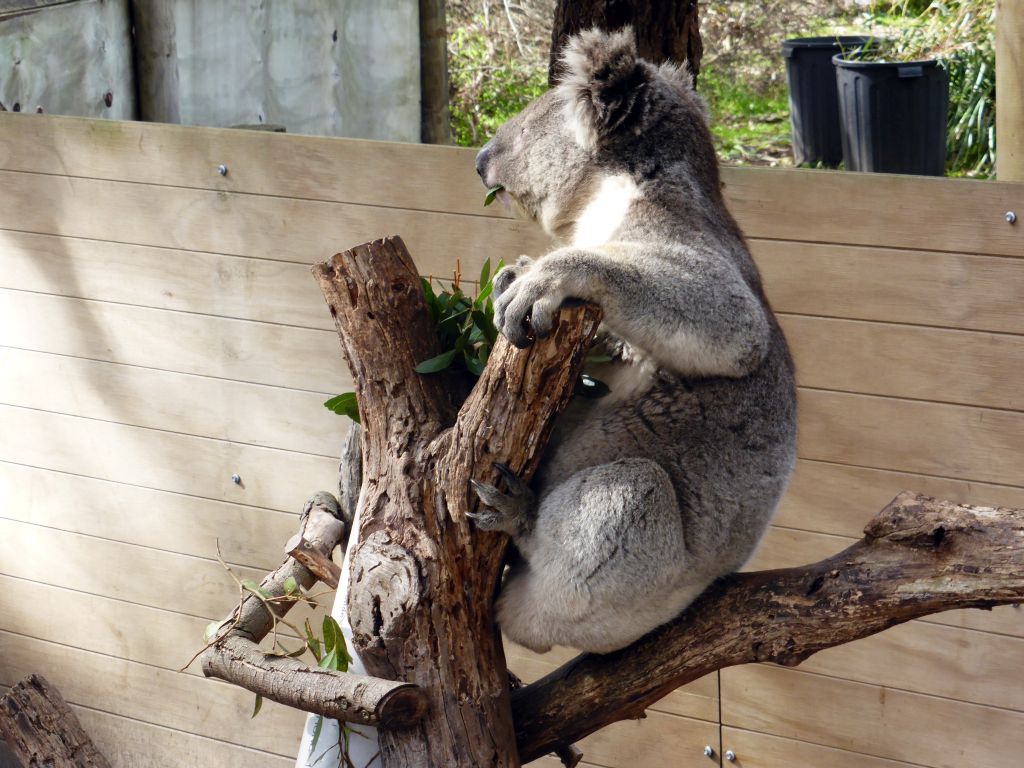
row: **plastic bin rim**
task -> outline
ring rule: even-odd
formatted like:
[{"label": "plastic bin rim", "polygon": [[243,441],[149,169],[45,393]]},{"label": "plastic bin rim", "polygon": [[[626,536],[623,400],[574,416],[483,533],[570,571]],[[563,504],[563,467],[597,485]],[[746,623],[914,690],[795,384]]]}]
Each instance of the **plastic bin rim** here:
[{"label": "plastic bin rim", "polygon": [[832,57],[833,66],[851,69],[872,69],[895,68],[910,66],[933,67],[941,66],[943,60],[939,58],[919,60],[879,61],[870,61],[850,60],[843,58],[849,54],[841,53]]},{"label": "plastic bin rim", "polygon": [[870,43],[881,42],[881,38],[868,35],[839,35],[833,36],[791,38],[783,41],[783,49],[823,49],[834,48],[839,49],[845,46],[861,47]]}]

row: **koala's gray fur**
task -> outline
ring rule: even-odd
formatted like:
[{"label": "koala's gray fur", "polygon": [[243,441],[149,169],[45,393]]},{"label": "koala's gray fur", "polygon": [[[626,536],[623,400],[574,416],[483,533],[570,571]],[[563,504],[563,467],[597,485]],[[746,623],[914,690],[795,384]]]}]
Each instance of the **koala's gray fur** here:
[{"label": "koala's gray fur", "polygon": [[760,277],[737,226],[725,207],[704,108],[685,69],[637,60],[630,30],[608,35],[593,30],[571,40],[563,60],[564,81],[503,126],[478,156],[477,168],[487,186],[503,185],[508,196],[564,244],[536,261],[522,259],[496,276],[496,323],[507,339],[520,346],[549,331],[559,306],[569,298],[600,304],[607,333],[599,345],[613,360],[589,370],[613,392],[602,400],[575,399],[559,422],[532,488],[507,475],[508,492],[474,483],[486,507],[475,516],[480,527],[509,531],[522,557],[509,571],[498,604],[498,621],[509,638],[539,652],[559,644],[600,653],[623,647],[681,612],[712,581],[741,567],[754,551],[787,484],[795,459],[796,406],[793,368],[786,342],[765,298]]}]

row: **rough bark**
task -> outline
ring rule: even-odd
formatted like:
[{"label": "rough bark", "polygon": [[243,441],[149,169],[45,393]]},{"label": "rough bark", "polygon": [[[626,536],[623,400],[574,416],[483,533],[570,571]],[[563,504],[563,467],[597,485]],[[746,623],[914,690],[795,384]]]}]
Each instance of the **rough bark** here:
[{"label": "rough bark", "polygon": [[579,32],[596,27],[608,31],[615,31],[629,24],[633,27],[640,57],[656,63],[667,61],[687,62],[695,82],[700,69],[703,47],[699,29],[698,0],[640,0],[633,2],[626,0],[558,0],[555,12],[549,70],[549,85],[554,86],[560,79],[559,56],[567,38]]},{"label": "rough bark", "polygon": [[[271,700],[309,712],[348,722],[397,728],[407,727],[422,717],[426,704],[426,697],[412,684],[310,667],[297,659],[265,653],[257,644],[273,629],[274,620],[267,605],[255,595],[247,593],[238,606],[222,623],[215,641],[202,654],[202,668],[205,675],[224,679]],[[349,524],[331,494],[318,493],[309,500],[303,512],[298,543],[294,539],[286,546],[314,553],[317,558],[328,559],[335,546],[342,542]],[[312,588],[317,577],[290,555],[279,568],[263,579],[259,589],[272,598],[285,596],[285,582],[291,577],[304,589]],[[282,619],[297,601],[272,602],[271,608]]]},{"label": "rough bark", "polygon": [[947,610],[1024,602],[1024,510],[960,505],[906,492],[900,495],[868,525],[863,540],[831,558],[804,567],[733,575],[718,582],[677,620],[653,632],[627,648],[607,656],[582,655],[512,695],[520,756],[526,762],[621,719],[641,717],[646,708],[679,686],[724,667],[755,662],[796,665],[817,651],[859,639],[912,619]]},{"label": "rough bark", "polygon": [[109,768],[109,763],[92,743],[73,712],[56,689],[40,675],[32,674],[15,685],[0,701],[0,746],[7,745],[7,760],[12,756],[26,768],[45,766],[49,768]]},{"label": "rough bark", "polygon": [[467,483],[470,477],[497,483],[493,462],[502,462],[527,479],[536,468],[557,412],[567,404],[600,315],[590,306],[562,312],[556,331],[527,350],[516,350],[501,339],[493,350],[486,370],[460,410],[457,382],[444,374],[419,375],[414,366],[439,352],[415,265],[399,238],[389,238],[348,250],[314,269],[338,328],[342,349],[354,377],[363,427],[362,510],[357,542],[352,551],[349,612],[355,648],[367,669],[377,676],[416,683],[430,698],[427,717],[416,727],[402,731],[381,729],[380,740],[384,767],[518,766],[505,662],[490,610],[507,542],[505,536],[475,531],[464,513],[477,503]]}]

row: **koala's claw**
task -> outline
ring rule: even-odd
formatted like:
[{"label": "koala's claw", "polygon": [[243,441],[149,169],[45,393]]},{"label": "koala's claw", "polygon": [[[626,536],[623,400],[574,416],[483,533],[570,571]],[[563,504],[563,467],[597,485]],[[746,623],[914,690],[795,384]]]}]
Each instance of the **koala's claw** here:
[{"label": "koala's claw", "polygon": [[535,504],[535,497],[528,484],[519,478],[510,468],[503,464],[495,463],[494,467],[502,477],[508,487],[508,492],[503,492],[494,486],[470,479],[470,484],[485,507],[474,511],[467,512],[468,516],[473,519],[477,527],[483,530],[496,530],[503,531],[511,535],[516,535],[528,530]]}]

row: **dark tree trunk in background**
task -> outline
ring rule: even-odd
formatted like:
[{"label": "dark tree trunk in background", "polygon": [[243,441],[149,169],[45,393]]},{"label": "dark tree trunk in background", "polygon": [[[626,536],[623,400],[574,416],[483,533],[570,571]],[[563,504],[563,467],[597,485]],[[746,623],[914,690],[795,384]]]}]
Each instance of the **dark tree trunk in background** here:
[{"label": "dark tree trunk in background", "polygon": [[578,32],[596,27],[609,31],[615,31],[627,25],[633,25],[640,56],[657,64],[669,60],[688,63],[695,81],[699,71],[703,48],[699,30],[698,0],[558,0],[553,24],[551,56],[549,70],[549,85],[554,86],[559,80],[558,59],[566,38]]},{"label": "dark tree trunk in background", "polygon": [[419,0],[421,68],[421,138],[423,143],[440,144],[452,144],[450,120],[448,63],[447,57],[446,8],[445,0]]}]

